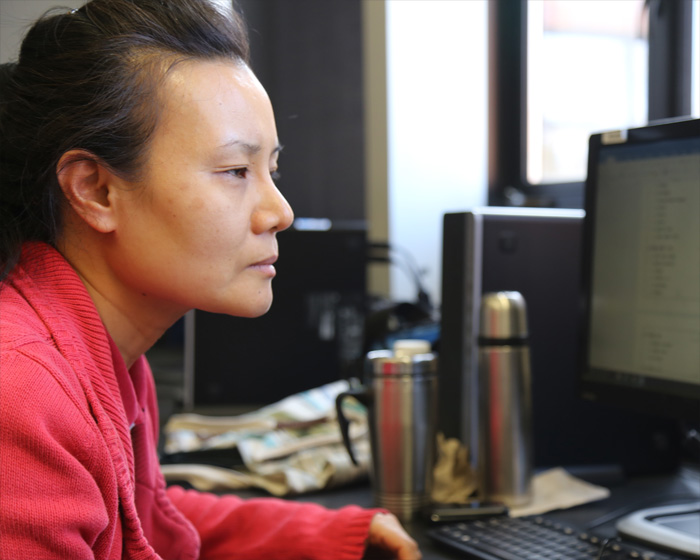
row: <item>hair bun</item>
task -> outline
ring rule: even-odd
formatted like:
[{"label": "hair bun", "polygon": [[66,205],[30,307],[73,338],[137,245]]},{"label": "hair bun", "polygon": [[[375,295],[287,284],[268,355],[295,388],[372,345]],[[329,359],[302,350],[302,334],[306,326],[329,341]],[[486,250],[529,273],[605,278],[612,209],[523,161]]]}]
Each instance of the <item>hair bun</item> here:
[{"label": "hair bun", "polygon": [[9,85],[15,73],[17,67],[17,63],[13,62],[6,63],[0,64],[0,101],[3,101],[4,99],[5,88]]}]

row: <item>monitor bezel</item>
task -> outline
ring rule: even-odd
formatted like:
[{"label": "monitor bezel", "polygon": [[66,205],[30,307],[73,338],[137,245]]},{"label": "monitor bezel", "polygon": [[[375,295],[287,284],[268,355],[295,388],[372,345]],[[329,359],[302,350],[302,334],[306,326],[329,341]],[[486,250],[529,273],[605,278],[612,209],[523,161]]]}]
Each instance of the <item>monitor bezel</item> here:
[{"label": "monitor bezel", "polygon": [[684,120],[664,122],[618,132],[603,132],[592,134],[589,140],[588,172],[586,182],[584,201],[585,216],[582,231],[581,304],[579,374],[579,394],[584,399],[656,415],[700,423],[700,394],[693,396],[686,396],[668,393],[657,388],[651,389],[627,385],[620,385],[589,377],[592,373],[608,371],[593,368],[588,361],[589,347],[589,333],[591,317],[591,293],[593,268],[594,225],[596,217],[597,173],[596,168],[602,147],[607,148],[619,141],[619,145],[641,144],[663,140],[700,137],[700,119],[684,119]]}]

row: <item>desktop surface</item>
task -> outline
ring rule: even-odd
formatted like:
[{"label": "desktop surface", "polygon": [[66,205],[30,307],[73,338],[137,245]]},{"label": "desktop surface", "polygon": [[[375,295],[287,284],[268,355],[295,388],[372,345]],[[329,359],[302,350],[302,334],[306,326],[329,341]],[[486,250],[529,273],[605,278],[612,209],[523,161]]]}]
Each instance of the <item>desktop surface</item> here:
[{"label": "desktop surface", "polygon": [[[700,499],[700,472],[697,468],[683,467],[675,474],[638,476],[607,485],[611,491],[610,497],[604,500],[565,510],[560,510],[547,514],[548,518],[594,533],[601,538],[613,538],[617,535],[615,525],[617,520],[633,510],[664,500],[677,503],[683,500]],[[347,486],[289,498],[296,501],[309,501],[334,509],[350,504],[355,504],[364,507],[374,507],[369,483],[365,482]],[[403,525],[419,544],[424,560],[454,560],[467,557],[463,553],[444,547],[431,538],[428,533],[437,526],[422,519],[417,519]],[[240,491],[235,494],[244,497],[259,497],[263,494],[258,491]]]}]

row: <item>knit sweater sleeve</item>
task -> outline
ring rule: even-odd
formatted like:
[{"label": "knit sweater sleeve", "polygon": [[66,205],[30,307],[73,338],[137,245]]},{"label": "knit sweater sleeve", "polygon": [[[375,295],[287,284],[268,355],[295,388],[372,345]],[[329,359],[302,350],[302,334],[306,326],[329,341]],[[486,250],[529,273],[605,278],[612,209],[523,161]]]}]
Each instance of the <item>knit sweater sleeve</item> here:
[{"label": "knit sweater sleeve", "polygon": [[86,404],[74,387],[54,373],[62,367],[56,363],[43,363],[52,356],[41,359],[18,351],[3,352],[0,375],[0,509],[0,559],[39,558],[45,560],[70,558],[74,560],[109,557],[119,552],[111,549],[116,524],[109,511],[117,512],[116,486],[104,445]]},{"label": "knit sweater sleeve", "polygon": [[257,498],[245,500],[235,496],[218,496],[173,486],[168,489],[168,495],[175,506],[193,523],[202,538],[201,560],[217,560],[227,558],[290,560],[294,559],[339,560],[359,560],[363,555],[372,517],[379,511],[350,506],[335,510],[330,510],[316,504],[291,501],[274,498]]}]

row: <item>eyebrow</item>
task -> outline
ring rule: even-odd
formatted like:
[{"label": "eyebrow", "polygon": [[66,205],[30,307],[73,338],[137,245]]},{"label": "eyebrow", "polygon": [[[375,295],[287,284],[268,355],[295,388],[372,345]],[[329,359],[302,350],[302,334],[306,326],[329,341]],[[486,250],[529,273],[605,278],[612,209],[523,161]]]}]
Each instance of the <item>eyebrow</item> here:
[{"label": "eyebrow", "polygon": [[[259,153],[262,147],[258,144],[254,144],[243,141],[238,139],[234,139],[219,146],[218,149],[223,149],[230,148],[236,146],[241,147],[247,154],[253,155]],[[271,155],[281,152],[283,150],[283,146],[278,143],[272,151]]]}]

